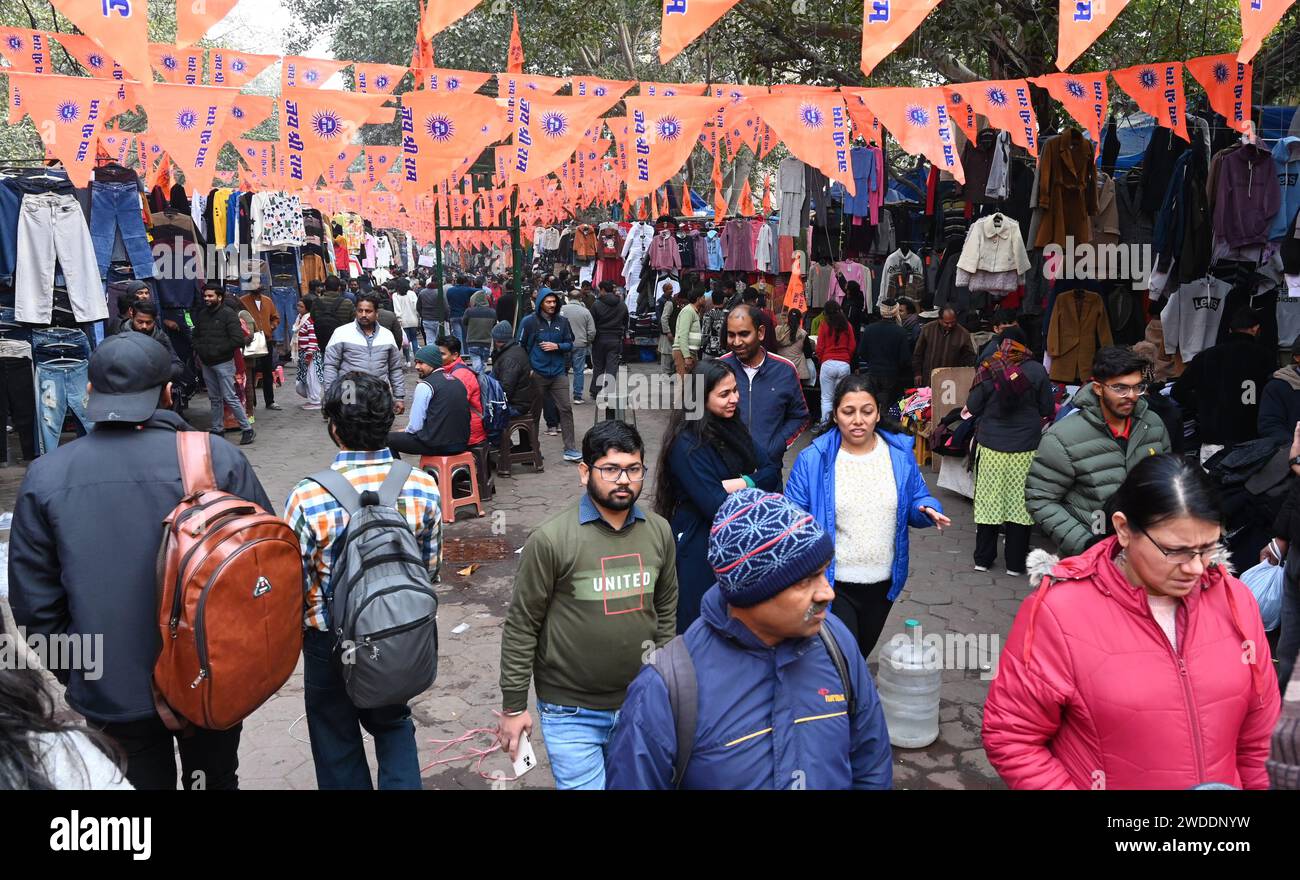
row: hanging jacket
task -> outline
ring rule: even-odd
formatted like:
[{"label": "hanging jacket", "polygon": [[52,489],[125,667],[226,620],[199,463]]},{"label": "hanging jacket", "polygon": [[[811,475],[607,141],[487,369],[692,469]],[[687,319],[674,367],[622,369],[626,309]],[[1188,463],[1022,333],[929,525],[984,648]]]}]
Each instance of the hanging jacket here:
[{"label": "hanging jacket", "polygon": [[1112,345],[1113,338],[1105,305],[1098,294],[1084,290],[1081,308],[1076,306],[1075,294],[1081,291],[1063,291],[1057,293],[1046,341],[1046,350],[1052,359],[1049,372],[1053,381],[1074,384],[1090,376],[1094,357],[1099,348]]},{"label": "hanging jacket", "polygon": [[1172,396],[1185,410],[1196,413],[1201,443],[1230,446],[1258,438],[1259,400],[1274,373],[1275,356],[1251,335],[1234,332],[1223,342],[1198,353],[1172,387]]},{"label": "hanging jacket", "polygon": [[1250,590],[1219,564],[1207,567],[1199,585],[1183,600],[1177,613],[1176,650],[1152,615],[1144,589],[1131,585],[1113,561],[1119,540],[1111,536],[1080,556],[1057,562],[1044,554],[1034,554],[1051,572],[1020,606],[984,707],[983,742],[990,763],[1012,789],[1188,789],[1210,781],[1248,789],[1266,789],[1270,739],[1281,709],[1277,679],[1257,604]]},{"label": "hanging jacket", "polygon": [[1098,532],[1093,531],[1100,512],[1134,466],[1145,457],[1171,451],[1170,442],[1164,424],[1143,399],[1139,399],[1132,415],[1127,451],[1122,449],[1105,422],[1100,403],[1089,382],[1071,399],[1075,411],[1056,422],[1043,435],[1026,481],[1025,494],[1026,507],[1034,520],[1065,554],[1074,555],[1082,552]]},{"label": "hanging jacket", "polygon": [[1039,169],[1039,197],[1037,206],[1046,209],[1033,246],[1042,247],[1053,243],[1065,247],[1067,236],[1072,236],[1075,244],[1091,243],[1091,217],[1097,213],[1097,190],[1095,182],[1094,146],[1077,129],[1071,128],[1063,134],[1044,144]]},{"label": "hanging jacket", "polygon": [[1290,136],[1279,140],[1272,150],[1272,155],[1278,182],[1280,187],[1281,205],[1270,224],[1269,238],[1272,242],[1284,239],[1300,211],[1300,137]]},{"label": "hanging jacket", "polygon": [[[895,524],[894,556],[888,600],[892,602],[898,597],[907,581],[909,565],[909,528],[928,528],[934,524],[919,508],[925,506],[942,513],[942,504],[932,496],[916,462],[911,436],[877,429],[877,437],[888,445],[897,492],[897,509],[900,513]],[[829,535],[836,536],[836,506],[835,463],[843,439],[838,428],[832,428],[800,453],[791,471],[785,493],[788,499],[810,513]],[[826,573],[828,581],[834,583],[835,563],[833,559]]]},{"label": "hanging jacket", "polygon": [[[854,700],[854,713],[849,717],[840,677],[820,637],[788,639],[770,648],[729,611],[720,589],[714,585],[704,597],[700,616],[683,636],[698,682],[698,711],[694,745],[680,787],[687,790],[832,789],[892,789],[892,753],[882,708],[870,672],[846,627],[831,614],[824,623],[843,650]],[[671,790],[677,743],[675,721],[662,675],[651,666],[644,666],[629,687],[606,757],[606,788],[610,790]]]},{"label": "hanging jacket", "polygon": [[1275,173],[1273,155],[1268,151],[1252,144],[1244,144],[1224,154],[1219,163],[1214,185],[1213,230],[1231,248],[1261,245],[1267,243],[1271,222],[1281,207],[1281,190]]}]

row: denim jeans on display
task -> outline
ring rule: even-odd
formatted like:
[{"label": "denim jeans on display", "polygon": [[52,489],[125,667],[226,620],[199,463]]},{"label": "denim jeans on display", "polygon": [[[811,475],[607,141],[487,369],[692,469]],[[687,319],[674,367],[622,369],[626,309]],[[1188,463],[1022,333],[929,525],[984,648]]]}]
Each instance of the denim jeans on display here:
[{"label": "denim jeans on display", "polygon": [[78,322],[86,323],[108,319],[109,314],[104,295],[104,284],[95,256],[95,249],[83,211],[75,196],[67,194],[46,193],[24,196],[18,215],[17,246],[14,284],[16,311],[23,323],[49,324],[52,316],[53,290],[56,280],[56,263],[66,281],[70,304]]},{"label": "denim jeans on display", "polygon": [[273,342],[278,343],[286,343],[288,334],[292,329],[298,317],[296,307],[299,300],[299,293],[295,288],[277,286],[270,289],[270,296],[280,316],[280,321],[273,334]]},{"label": "denim jeans on display", "polygon": [[88,361],[66,363],[59,361],[44,363],[38,362],[36,368],[36,384],[39,421],[40,448],[43,455],[57,448],[68,410],[75,415],[81,426],[78,436],[84,436],[93,426],[86,416],[86,407],[88,403]]},{"label": "denim jeans on display", "polygon": [[619,716],[619,711],[596,710],[552,704],[538,699],[537,704],[548,760],[558,790],[603,790],[605,786],[605,767],[606,751]]},{"label": "denim jeans on display", "polygon": [[138,187],[135,183],[108,183],[95,181],[90,184],[91,218],[90,230],[101,277],[106,278],[116,239],[119,233],[136,279],[151,278],[154,274],[154,264],[151,247],[144,227]]}]

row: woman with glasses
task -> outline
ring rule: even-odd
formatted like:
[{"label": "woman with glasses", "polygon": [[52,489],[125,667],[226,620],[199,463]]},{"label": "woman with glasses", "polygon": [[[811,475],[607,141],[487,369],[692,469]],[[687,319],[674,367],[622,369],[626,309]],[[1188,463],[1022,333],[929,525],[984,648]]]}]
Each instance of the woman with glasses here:
[{"label": "woman with glasses", "polygon": [[734,372],[719,360],[701,362],[685,378],[682,409],[674,410],[662,446],[657,478],[655,511],[670,522],[677,546],[678,599],[677,632],[682,634],[699,615],[701,598],[716,580],[707,558],[708,538],[715,514],[729,495],[747,487],[779,492],[781,487],[780,465],[760,455],[749,432],[738,413],[739,393]]},{"label": "woman with glasses", "polygon": [[1212,782],[1256,790],[1269,787],[1265,763],[1281,704],[1277,682],[1258,607],[1250,591],[1226,568],[1220,502],[1204,474],[1175,455],[1144,458],[1121,484],[1110,505],[1112,534],[1081,555],[1058,562],[1040,550],[1030,555],[1030,569],[1042,582],[1020,607],[985,705],[983,739],[988,759],[1009,786],[1016,789],[1188,789]]},{"label": "woman with glasses", "polygon": [[909,529],[951,525],[939,502],[931,495],[914,457],[912,438],[882,413],[882,392],[872,379],[852,374],[839,382],[831,409],[831,421],[818,438],[797,457],[786,487],[787,498],[812,514],[820,525],[834,538],[835,554],[826,574],[836,593],[831,609],[854,635],[863,658],[869,655],[879,638],[894,602],[903,589],[909,570]]}]

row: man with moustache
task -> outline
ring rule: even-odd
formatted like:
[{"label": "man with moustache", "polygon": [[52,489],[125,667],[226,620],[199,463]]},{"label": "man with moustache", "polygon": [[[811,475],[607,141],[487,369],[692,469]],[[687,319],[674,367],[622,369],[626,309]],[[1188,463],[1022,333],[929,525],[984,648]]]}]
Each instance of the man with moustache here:
[{"label": "man with moustache", "polygon": [[673,639],[676,626],[677,582],[674,538],[667,520],[636,505],[645,481],[644,443],[634,427],[615,419],[597,424],[584,436],[579,474],[585,492],[581,500],[534,529],[523,549],[502,637],[500,676],[502,699],[498,739],[513,761],[533,723],[527,707],[530,681],[536,686],[538,712],[552,772],[558,789],[604,789],[606,752],[628,686],[652,649]]}]

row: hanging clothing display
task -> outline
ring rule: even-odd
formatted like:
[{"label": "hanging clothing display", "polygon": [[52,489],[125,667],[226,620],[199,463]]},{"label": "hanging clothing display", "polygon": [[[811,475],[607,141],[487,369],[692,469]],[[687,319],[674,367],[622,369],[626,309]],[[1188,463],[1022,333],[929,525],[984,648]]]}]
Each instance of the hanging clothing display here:
[{"label": "hanging clothing display", "polygon": [[1030,269],[1030,262],[1020,235],[1019,226],[999,212],[974,222],[967,236],[957,263],[956,284],[973,290],[1009,292],[1018,288],[1025,272]]},{"label": "hanging clothing display", "polygon": [[1202,350],[1215,345],[1223,316],[1225,299],[1232,288],[1231,284],[1211,276],[1207,276],[1193,282],[1181,285],[1169,300],[1160,314],[1164,335],[1165,350],[1169,355],[1177,352],[1186,364]]},{"label": "hanging clothing display", "polygon": [[805,167],[803,162],[793,157],[788,157],[780,163],[778,174],[778,190],[780,194],[780,223],[777,234],[782,236],[799,237],[806,227],[807,213],[807,200]]},{"label": "hanging clothing display", "polygon": [[1114,344],[1106,308],[1100,296],[1090,291],[1073,290],[1058,293],[1053,307],[1047,338],[1046,350],[1051,359],[1049,373],[1052,381],[1080,385],[1090,374],[1097,349]]},{"label": "hanging clothing display", "polygon": [[1034,247],[1044,247],[1050,243],[1065,247],[1067,237],[1073,237],[1073,244],[1088,244],[1091,240],[1091,217],[1097,213],[1097,194],[1093,145],[1077,129],[1071,128],[1061,135],[1043,143],[1039,167],[1038,206],[1044,209],[1043,220],[1037,231]]},{"label": "hanging clothing display", "polygon": [[675,235],[671,231],[664,229],[654,235],[650,246],[649,257],[649,265],[655,270],[681,270],[680,253]]},{"label": "hanging clothing display", "polygon": [[628,231],[622,250],[624,286],[628,291],[636,289],[639,285],[654,236],[654,231],[650,224],[638,220]]}]

